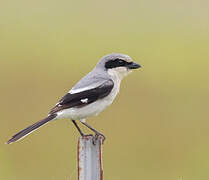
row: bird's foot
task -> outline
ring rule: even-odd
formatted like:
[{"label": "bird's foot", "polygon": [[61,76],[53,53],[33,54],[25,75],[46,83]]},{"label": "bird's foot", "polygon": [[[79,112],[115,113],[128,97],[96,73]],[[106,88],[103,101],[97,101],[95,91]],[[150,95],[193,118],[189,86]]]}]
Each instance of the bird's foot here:
[{"label": "bird's foot", "polygon": [[106,138],[103,134],[99,133],[96,133],[95,135],[95,139],[98,140],[98,139],[102,141],[101,142],[103,145]]},{"label": "bird's foot", "polygon": [[91,137],[93,145],[97,145],[96,144],[97,139],[98,141],[99,135],[95,135],[95,136],[92,134],[84,134],[83,133],[82,138],[86,139],[90,139]]},{"label": "bird's foot", "polygon": [[96,141],[99,140],[101,140],[101,142],[103,145],[106,138],[103,134],[99,133],[96,133],[94,137],[93,135],[94,134],[84,134],[80,135],[84,138],[87,137],[85,138],[93,137],[92,139],[93,143],[93,145],[96,145]]}]

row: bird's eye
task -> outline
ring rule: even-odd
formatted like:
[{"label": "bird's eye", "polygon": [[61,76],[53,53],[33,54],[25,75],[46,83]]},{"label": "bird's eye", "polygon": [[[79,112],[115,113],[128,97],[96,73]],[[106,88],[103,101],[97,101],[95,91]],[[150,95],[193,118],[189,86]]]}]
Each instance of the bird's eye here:
[{"label": "bird's eye", "polygon": [[119,64],[123,64],[124,62],[121,60],[119,60]]},{"label": "bird's eye", "polygon": [[125,61],[120,59],[118,59],[118,65],[120,66],[124,66],[125,65]]}]

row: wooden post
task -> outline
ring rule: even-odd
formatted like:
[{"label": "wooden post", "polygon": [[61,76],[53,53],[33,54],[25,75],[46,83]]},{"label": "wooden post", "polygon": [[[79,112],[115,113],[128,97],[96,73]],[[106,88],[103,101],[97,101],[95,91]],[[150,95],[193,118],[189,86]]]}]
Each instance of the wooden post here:
[{"label": "wooden post", "polygon": [[84,136],[79,138],[78,143],[78,180],[103,180],[103,174],[102,155],[102,137],[98,137],[97,139],[92,135],[87,135],[89,136]]}]

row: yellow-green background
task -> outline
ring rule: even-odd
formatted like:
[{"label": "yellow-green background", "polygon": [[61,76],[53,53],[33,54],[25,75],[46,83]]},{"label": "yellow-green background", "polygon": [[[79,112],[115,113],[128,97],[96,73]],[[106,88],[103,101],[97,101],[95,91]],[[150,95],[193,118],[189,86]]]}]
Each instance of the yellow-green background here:
[{"label": "yellow-green background", "polygon": [[76,159],[76,148],[79,135],[69,120],[61,120],[48,124],[18,143],[7,145],[3,144],[13,134],[47,115],[48,110],[83,76],[92,69],[100,57],[108,53],[117,52],[128,54],[144,67],[130,75],[122,82],[121,92],[112,106],[98,116],[91,118],[88,122],[106,135],[107,139],[104,146],[104,180],[125,180],[129,179],[150,180],[178,180],[182,177],[186,180],[204,180],[209,179],[209,22],[209,0],[184,0],[178,1],[156,0],[132,0],[128,1],[116,0],[107,0],[103,1],[95,0],[76,1],[68,0],[39,0],[33,1],[19,0],[17,1],[1,1],[0,10],[0,92],[1,96],[0,139],[0,180],[71,180],[77,178]]}]

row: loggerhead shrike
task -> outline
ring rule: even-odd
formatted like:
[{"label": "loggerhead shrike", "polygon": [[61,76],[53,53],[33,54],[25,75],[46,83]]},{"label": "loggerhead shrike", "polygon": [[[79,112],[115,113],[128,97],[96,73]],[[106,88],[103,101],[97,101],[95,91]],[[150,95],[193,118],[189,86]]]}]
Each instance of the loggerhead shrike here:
[{"label": "loggerhead shrike", "polygon": [[30,126],[21,131],[13,136],[7,143],[8,144],[12,143],[21,139],[37,129],[43,125],[53,120],[61,119],[66,118],[70,118],[82,137],[84,134],[80,129],[75,120],[80,120],[82,124],[83,124],[93,131],[97,136],[100,135],[105,139],[104,135],[100,133],[86,123],[85,121],[87,117],[98,115],[102,111],[112,103],[118,93],[120,88],[120,84],[123,77],[130,73],[132,69],[136,69],[142,66],[138,64],[133,62],[131,58],[127,55],[123,54],[114,53],[105,56],[102,58],[100,60],[93,70],[80,80],[51,110],[46,118],[41,120]]}]

